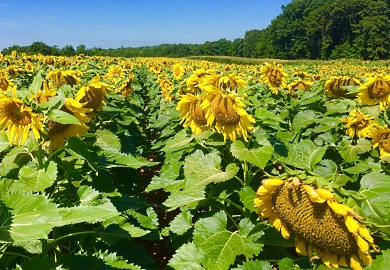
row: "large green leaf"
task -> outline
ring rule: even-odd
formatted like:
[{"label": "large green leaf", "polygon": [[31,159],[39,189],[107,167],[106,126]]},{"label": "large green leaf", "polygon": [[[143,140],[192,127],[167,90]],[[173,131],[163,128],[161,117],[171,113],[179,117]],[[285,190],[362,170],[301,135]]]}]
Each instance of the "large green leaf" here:
[{"label": "large green leaf", "polygon": [[215,152],[204,155],[201,150],[197,150],[196,152],[186,158],[184,166],[184,173],[186,181],[185,186],[185,190],[203,190],[207,184],[212,183],[216,183],[225,181],[230,179],[235,176],[238,171],[237,165],[233,163],[227,165],[225,171],[220,170],[221,159],[219,155]]},{"label": "large green leaf", "polygon": [[303,140],[297,144],[289,145],[289,152],[287,157],[282,157],[280,160],[297,168],[304,169],[311,171],[315,165],[321,161],[327,149],[326,145],[322,147],[315,145],[313,141],[307,140]]},{"label": "large green leaf", "polygon": [[383,250],[381,253],[381,255],[379,255],[373,260],[373,264],[365,268],[367,270],[381,270],[388,269],[390,265],[390,250]]},{"label": "large green leaf", "polygon": [[176,252],[171,259],[168,264],[168,266],[172,267],[173,269],[182,270],[203,270],[206,268],[203,268],[201,262],[204,255],[194,244],[190,242],[181,246]]},{"label": "large green leaf", "polygon": [[368,140],[361,138],[357,140],[357,144],[356,145],[352,145],[349,141],[345,141],[345,140],[342,142],[340,147],[339,152],[343,159],[347,161],[347,162],[351,162],[358,161],[359,159],[359,155],[363,153],[365,153],[371,150],[371,142]]},{"label": "large green leaf", "polygon": [[206,269],[211,269],[222,270],[229,269],[230,265],[233,264],[237,256],[244,255],[249,258],[260,252],[263,245],[255,242],[262,236],[262,232],[257,232],[253,233],[255,226],[249,220],[245,219],[240,222],[239,229],[240,230],[232,232],[227,229],[227,215],[223,212],[218,212],[211,217],[201,219],[195,224],[194,237],[194,243],[205,255],[202,259],[202,263]]},{"label": "large green leaf", "polygon": [[187,231],[192,227],[192,220],[193,216],[190,211],[183,211],[180,213],[171,221],[170,226],[170,230],[174,233],[180,235],[184,234]]},{"label": "large green leaf", "polygon": [[242,264],[243,265],[238,265],[237,268],[233,268],[232,270],[272,270],[274,269],[270,263],[265,261],[261,261],[255,260],[257,261],[247,261]]},{"label": "large green leaf", "polygon": [[57,165],[54,161],[50,161],[46,169],[36,169],[36,165],[32,163],[32,166],[27,165],[21,168],[19,172],[19,179],[29,187],[31,191],[35,192],[44,191],[44,189],[51,186],[55,181],[57,177]]},{"label": "large green leaf", "polygon": [[81,125],[80,121],[74,116],[73,115],[58,109],[53,109],[48,117],[51,120],[55,122],[57,122],[61,124],[68,124]]},{"label": "large green leaf", "polygon": [[243,142],[239,140],[236,140],[231,146],[231,151],[234,157],[241,161],[244,161],[254,165],[262,169],[266,166],[271,157],[273,153],[273,147],[268,145],[260,147],[249,149],[247,149]]},{"label": "large green leaf", "polygon": [[361,180],[361,188],[358,194],[364,199],[358,201],[361,210],[366,218],[372,222],[383,232],[390,236],[390,204],[389,200],[390,196],[390,176],[380,173],[369,173],[364,176]]},{"label": "large green leaf", "polygon": [[37,72],[39,73],[34,77],[33,81],[30,85],[28,89],[29,91],[35,95],[36,95],[41,88],[42,84],[42,77],[41,72]]},{"label": "large green leaf", "polygon": [[299,111],[295,117],[294,116],[293,125],[294,130],[298,130],[306,127],[316,122],[318,118],[314,111],[310,110],[306,110],[302,111]]},{"label": "large green leaf", "polygon": [[99,146],[103,151],[116,152],[114,151],[120,152],[121,150],[121,142],[119,138],[113,133],[111,131],[107,130],[103,129],[105,130],[98,130],[95,132],[96,136],[96,140],[95,145]]},{"label": "large green leaf", "polygon": [[45,197],[41,195],[24,193],[13,193],[4,195],[1,200],[0,211],[1,215],[0,236],[0,241],[5,242],[16,242],[47,238],[48,234],[57,223],[61,221],[61,217],[56,204],[52,203]]}]

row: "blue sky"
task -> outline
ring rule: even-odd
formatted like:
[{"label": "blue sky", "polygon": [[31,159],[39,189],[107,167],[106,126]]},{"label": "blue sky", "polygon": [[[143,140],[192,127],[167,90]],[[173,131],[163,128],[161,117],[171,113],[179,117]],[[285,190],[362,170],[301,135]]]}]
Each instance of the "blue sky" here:
[{"label": "blue sky", "polygon": [[109,1],[97,0],[93,1],[81,0],[70,0],[66,1],[52,0],[0,0],[0,51],[13,45],[29,45],[36,41],[41,41],[51,46],[56,45],[61,48],[67,45],[77,46],[83,44],[88,48],[97,47],[106,48],[149,46],[167,43],[186,43],[201,44],[207,41],[214,41],[224,38],[231,40],[244,37],[246,31],[254,29],[262,29],[268,26],[274,18],[282,12],[281,6],[288,4],[291,0],[167,0],[115,0]]}]

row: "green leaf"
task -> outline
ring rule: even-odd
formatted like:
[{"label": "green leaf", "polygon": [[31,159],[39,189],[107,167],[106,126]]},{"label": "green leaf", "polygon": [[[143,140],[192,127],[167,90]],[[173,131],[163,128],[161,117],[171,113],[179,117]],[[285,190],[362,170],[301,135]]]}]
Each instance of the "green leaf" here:
[{"label": "green leaf", "polygon": [[114,151],[120,152],[121,150],[121,142],[119,138],[113,133],[108,130],[103,129],[105,130],[98,130],[95,132],[96,136],[96,140],[95,145],[102,149],[103,151],[107,150],[110,152],[116,152]]},{"label": "green leaf", "polygon": [[343,159],[347,161],[347,162],[351,162],[358,161],[359,159],[359,155],[370,151],[372,146],[370,141],[362,138],[361,138],[357,140],[357,145],[352,145],[349,141],[345,141],[347,140],[342,141],[341,146],[339,150],[339,152]]},{"label": "green leaf", "polygon": [[27,163],[31,158],[23,147],[13,147],[2,159],[0,165],[0,176],[7,176],[12,170],[17,168],[22,165]]},{"label": "green leaf", "polygon": [[41,88],[42,84],[42,79],[41,72],[37,72],[39,73],[34,77],[33,81],[30,85],[28,89],[28,91],[29,91],[34,94],[34,96],[36,95]]},{"label": "green leaf", "polygon": [[328,147],[320,147],[315,145],[312,141],[308,140],[303,140],[297,144],[290,145],[288,156],[287,158],[281,158],[281,161],[289,164],[297,168],[309,170],[312,170],[314,166],[321,161]]},{"label": "green leaf", "polygon": [[193,216],[190,211],[183,211],[177,215],[171,222],[169,227],[172,232],[176,234],[181,235],[183,234],[191,228],[192,228],[192,220]]},{"label": "green leaf", "polygon": [[165,206],[169,208],[168,212],[169,211],[173,210],[180,207],[186,206],[191,207],[195,205],[199,202],[205,199],[205,192],[202,190],[186,190],[184,191],[177,191],[172,193],[164,203]]},{"label": "green leaf", "polygon": [[203,270],[206,268],[203,268],[201,262],[204,256],[203,252],[199,251],[195,245],[195,244],[191,242],[186,244],[185,244],[180,247],[169,261],[168,266],[172,267],[173,269],[182,270]]},{"label": "green leaf", "polygon": [[110,266],[110,268],[115,269],[126,269],[137,270],[141,270],[141,267],[138,266],[131,263],[130,263],[121,256],[117,256],[117,254],[115,253],[109,253],[108,251],[102,252],[101,251],[93,255],[99,258],[104,260],[106,266]]},{"label": "green leaf", "polygon": [[368,270],[381,270],[388,269],[388,268],[390,265],[390,250],[382,250],[381,255],[379,255],[374,259],[372,264],[364,269]]},{"label": "green leaf", "polygon": [[8,133],[4,132],[0,134],[0,152],[2,152],[8,148],[9,146],[10,148],[10,144],[8,139],[7,134]]},{"label": "green leaf", "polygon": [[284,258],[278,262],[279,270],[297,270],[302,269],[299,266],[295,265],[293,260],[290,258]]},{"label": "green leaf", "polygon": [[250,258],[261,250],[262,245],[254,242],[262,235],[258,233],[251,234],[252,229],[256,227],[246,219],[241,222],[239,231],[232,232],[227,229],[227,215],[223,212],[218,212],[211,217],[201,219],[195,223],[194,240],[195,245],[205,254],[201,261],[206,269],[217,269],[215,270],[229,269],[229,266],[234,263],[237,256],[244,255],[248,258]]},{"label": "green leaf", "polygon": [[299,111],[295,117],[294,116],[293,125],[293,129],[296,130],[297,130],[308,127],[310,125],[316,122],[318,118],[313,110],[305,110],[303,111]]},{"label": "green leaf", "polygon": [[17,192],[24,193],[22,192],[30,193],[31,191],[29,187],[24,183],[18,180],[10,179],[6,179],[4,178],[0,180],[0,200],[4,195]]},{"label": "green leaf", "polygon": [[247,261],[242,264],[243,265],[238,265],[237,268],[233,268],[232,270],[272,270],[274,269],[270,263],[265,261],[261,261],[255,260],[257,261]]},{"label": "green leaf", "polygon": [[261,147],[251,149],[247,149],[242,141],[238,140],[236,140],[231,146],[231,151],[233,156],[238,159],[238,160],[247,162],[256,166],[262,169],[266,166],[271,157],[273,153],[273,147],[268,145]]},{"label": "green leaf", "polygon": [[361,189],[358,194],[362,196],[363,199],[358,201],[361,210],[364,214],[364,217],[372,222],[383,232],[390,236],[390,204],[389,200],[390,196],[390,177],[384,174],[378,173],[369,173],[364,176],[361,180]]},{"label": "green leaf", "polygon": [[5,242],[17,242],[41,239],[45,239],[56,223],[61,221],[61,215],[60,215],[56,204],[51,203],[47,198],[41,195],[24,193],[5,194],[1,200],[0,211],[1,215],[0,236],[0,241]]},{"label": "green leaf", "polygon": [[216,183],[225,181],[230,179],[234,177],[239,170],[236,164],[232,163],[227,165],[225,172],[220,170],[221,159],[219,155],[215,152],[210,153],[205,155],[199,149],[196,152],[186,158],[184,166],[184,173],[186,181],[185,184],[185,190],[204,190],[207,184],[212,183]]},{"label": "green leaf", "polygon": [[195,143],[190,144],[194,140],[194,136],[190,136],[188,137],[187,131],[188,130],[184,129],[179,132],[172,138],[168,139],[165,145],[166,146],[161,149],[161,151],[168,152],[173,152],[178,151],[192,147]]},{"label": "green leaf", "polygon": [[89,152],[87,147],[84,141],[79,138],[75,137],[72,137],[68,139],[66,144],[65,146],[65,150],[70,154],[75,157],[80,159],[89,160],[90,158]]},{"label": "green leaf", "polygon": [[57,109],[53,109],[50,113],[48,117],[51,120],[55,122],[57,122],[61,124],[70,124],[81,125],[80,121],[74,116],[73,115],[63,111]]},{"label": "green leaf", "polygon": [[255,212],[256,210],[254,206],[254,198],[256,197],[256,193],[252,188],[248,187],[243,187],[239,192],[241,202],[243,203],[245,208],[249,209],[251,212]]},{"label": "green leaf", "polygon": [[150,167],[159,164],[159,162],[151,162],[144,158],[139,156],[138,157],[127,154],[114,151],[105,150],[102,157],[98,158],[98,162],[100,167],[104,168],[125,167],[137,169],[146,166]]},{"label": "green leaf", "polygon": [[54,161],[50,161],[46,169],[37,169],[35,164],[26,165],[20,169],[19,174],[19,179],[29,187],[32,192],[36,192],[43,191],[48,187],[50,187],[55,181],[57,177],[57,165]]}]

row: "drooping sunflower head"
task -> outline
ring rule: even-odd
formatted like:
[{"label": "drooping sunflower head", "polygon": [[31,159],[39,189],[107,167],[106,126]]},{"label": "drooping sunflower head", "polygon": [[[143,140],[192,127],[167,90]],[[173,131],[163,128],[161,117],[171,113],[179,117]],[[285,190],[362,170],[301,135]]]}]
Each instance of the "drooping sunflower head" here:
[{"label": "drooping sunflower head", "polygon": [[311,89],[312,89],[313,82],[305,80],[302,80],[300,77],[299,79],[290,83],[288,87],[290,93],[293,94],[294,94],[295,91],[300,90],[307,91]]},{"label": "drooping sunflower head", "polygon": [[265,85],[266,83],[273,93],[277,94],[278,92],[278,87],[285,88],[287,85],[287,73],[284,72],[284,67],[280,64],[276,65],[275,63],[272,65],[267,62],[266,61],[262,67],[261,65],[260,71],[262,75],[261,76],[261,80]]},{"label": "drooping sunflower head", "polygon": [[172,68],[174,77],[176,80],[180,80],[184,74],[185,69],[184,68],[180,63],[175,63],[177,64],[174,64]]},{"label": "drooping sunflower head", "polygon": [[170,81],[166,79],[161,79],[158,81],[161,89],[161,92],[163,96],[167,102],[171,102],[173,100],[173,96],[171,95],[173,91],[173,83]]},{"label": "drooping sunflower head", "polygon": [[82,75],[81,71],[77,70],[71,70],[63,71],[59,69],[54,69],[49,72],[46,76],[46,78],[51,80],[56,87],[59,87],[66,84],[71,86],[77,84],[81,82],[81,80],[78,76]]},{"label": "drooping sunflower head", "polygon": [[214,74],[216,74],[216,70],[211,70],[197,69],[194,73],[189,76],[185,81],[186,86],[188,87],[183,91],[182,92],[186,93],[190,93],[196,95],[201,93],[202,92],[201,87],[202,84],[204,84],[206,76]]},{"label": "drooping sunflower head", "polygon": [[86,115],[92,111],[92,109],[84,108],[82,104],[75,100],[66,97],[65,103],[61,110],[74,116],[79,120],[79,124],[63,124],[53,121],[49,121],[49,129],[48,133],[50,140],[50,150],[51,152],[64,146],[66,140],[72,137],[80,137],[90,129],[86,124],[90,121],[90,118]]},{"label": "drooping sunflower head", "polygon": [[129,75],[119,88],[119,90],[125,98],[126,98],[130,97],[134,90],[133,86],[132,88],[132,84],[134,81],[134,75]]},{"label": "drooping sunflower head", "polygon": [[262,184],[257,191],[254,203],[260,217],[264,219],[268,219],[268,223],[275,227],[286,238],[295,237],[296,249],[297,253],[309,257],[311,260],[320,258],[327,267],[350,266],[353,270],[362,269],[360,264],[369,265],[373,262],[369,250],[371,246],[376,251],[380,250],[374,245],[374,241],[367,228],[357,220],[363,218],[351,208],[343,204],[337,202],[336,197],[332,193],[325,189],[303,184],[298,178],[294,178],[291,182],[280,179],[267,179],[262,181]]},{"label": "drooping sunflower head", "polygon": [[10,90],[11,90],[14,84],[11,80],[7,78],[8,77],[4,75],[0,75],[0,92],[4,92]]},{"label": "drooping sunflower head", "polygon": [[347,135],[351,137],[353,139],[356,134],[358,138],[363,138],[370,137],[371,133],[379,127],[379,126],[378,122],[374,120],[374,118],[366,114],[362,114],[359,110],[353,110],[346,119],[339,119],[342,121],[346,123],[345,126]]},{"label": "drooping sunflower head", "polygon": [[238,88],[240,88],[244,86],[245,82],[242,78],[235,73],[233,73],[228,75],[216,74],[208,75],[205,77],[204,84],[207,85],[212,85],[224,91],[225,93],[236,92]]},{"label": "drooping sunflower head", "polygon": [[378,75],[368,79],[366,83],[359,88],[360,92],[358,95],[358,99],[361,104],[366,105],[371,105],[380,104],[380,110],[384,110],[390,107],[390,75],[386,76]]},{"label": "drooping sunflower head", "polygon": [[353,93],[349,93],[347,89],[346,89],[342,87],[355,86],[359,86],[361,85],[360,81],[354,78],[347,76],[332,76],[330,79],[325,82],[325,94],[331,98],[341,98],[339,97],[348,98],[355,98],[357,94]]},{"label": "drooping sunflower head", "polygon": [[384,127],[380,127],[373,131],[372,131],[371,135],[373,144],[373,148],[379,148],[380,156],[381,159],[385,158],[390,156],[390,130],[386,124]]},{"label": "drooping sunflower head", "polygon": [[245,105],[236,94],[226,94],[219,89],[212,86],[202,88],[206,91],[204,103],[203,101],[201,108],[206,112],[205,117],[210,128],[216,130],[223,135],[225,142],[228,137],[231,141],[235,141],[237,137],[243,137],[245,141],[248,141],[248,131],[253,130],[253,123],[255,123],[255,119],[245,111]]},{"label": "drooping sunflower head", "polygon": [[195,134],[199,134],[204,131],[208,129],[207,122],[204,110],[200,107],[204,99],[203,97],[194,95],[189,93],[185,94],[187,95],[182,95],[177,105],[177,110],[181,110],[180,116],[182,120],[181,121],[184,127],[190,127],[192,132]]},{"label": "drooping sunflower head", "polygon": [[51,99],[49,98],[56,96],[57,93],[56,88],[51,85],[45,80],[44,79],[42,83],[41,90],[40,88],[36,94],[37,95],[31,95],[30,99],[35,99],[38,103],[47,102]]},{"label": "drooping sunflower head", "polygon": [[[7,134],[10,145],[17,144],[20,146],[24,144],[28,137],[30,131],[32,130],[35,138],[37,141],[40,137],[40,133],[46,133],[44,129],[43,121],[43,117],[33,112],[31,108],[26,105],[23,101],[17,98],[16,97],[15,93],[13,99],[4,95],[0,94],[0,128],[2,128],[1,133],[7,130]],[[16,87],[15,87],[13,92],[16,93]]]},{"label": "drooping sunflower head", "polygon": [[97,75],[87,85],[80,88],[75,97],[75,100],[83,104],[85,108],[91,109],[95,112],[97,111],[101,111],[106,100],[107,95],[106,90],[110,88],[110,85],[104,83],[100,81],[99,75]]}]

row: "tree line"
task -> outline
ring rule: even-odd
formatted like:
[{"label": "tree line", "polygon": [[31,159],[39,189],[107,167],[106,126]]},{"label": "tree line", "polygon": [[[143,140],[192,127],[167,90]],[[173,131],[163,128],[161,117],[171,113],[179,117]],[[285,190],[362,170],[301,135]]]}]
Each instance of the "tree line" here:
[{"label": "tree line", "polygon": [[238,38],[231,41],[223,38],[217,41],[208,41],[202,44],[162,44],[157,46],[123,47],[111,49],[105,49],[97,47],[88,48],[84,45],[80,45],[75,48],[71,45],[67,45],[62,48],[55,46],[50,46],[42,42],[35,42],[28,46],[21,46],[15,45],[3,50],[2,54],[10,54],[13,50],[30,54],[57,55],[70,56],[82,54],[87,55],[97,55],[119,57],[163,57],[214,56],[230,56],[256,58],[298,59],[324,59],[351,58],[373,60],[386,59],[390,58],[390,0],[293,0],[287,5],[282,7],[282,13],[270,22],[269,26],[260,30],[255,29],[247,31],[243,38]]}]

